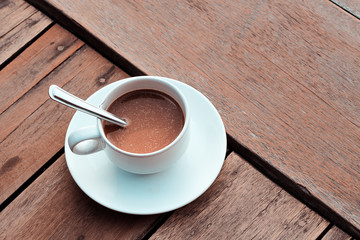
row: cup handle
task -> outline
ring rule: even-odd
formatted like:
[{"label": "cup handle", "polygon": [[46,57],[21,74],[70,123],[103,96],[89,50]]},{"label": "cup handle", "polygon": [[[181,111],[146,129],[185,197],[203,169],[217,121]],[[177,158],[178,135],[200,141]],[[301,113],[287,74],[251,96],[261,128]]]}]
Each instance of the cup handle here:
[{"label": "cup handle", "polygon": [[101,137],[100,133],[96,125],[92,125],[94,126],[89,126],[78,129],[71,133],[68,138],[68,143],[70,148],[73,153],[80,155],[84,155],[94,153],[104,149],[105,148],[105,144]]}]

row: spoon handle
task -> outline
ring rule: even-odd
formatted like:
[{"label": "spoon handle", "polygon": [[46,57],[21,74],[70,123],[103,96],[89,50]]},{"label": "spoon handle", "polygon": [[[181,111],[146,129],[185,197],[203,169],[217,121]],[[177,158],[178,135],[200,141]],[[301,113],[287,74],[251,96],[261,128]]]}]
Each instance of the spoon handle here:
[{"label": "spoon handle", "polygon": [[67,106],[81,111],[91,115],[123,127],[127,126],[127,122],[117,117],[111,113],[104,110],[96,107],[73,95],[59,87],[55,85],[51,85],[49,89],[49,94],[52,99]]}]

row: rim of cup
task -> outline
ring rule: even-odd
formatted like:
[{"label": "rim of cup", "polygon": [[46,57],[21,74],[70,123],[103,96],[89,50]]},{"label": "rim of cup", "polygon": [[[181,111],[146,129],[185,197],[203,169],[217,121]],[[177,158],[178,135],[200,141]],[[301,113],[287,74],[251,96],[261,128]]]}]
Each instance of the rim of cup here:
[{"label": "rim of cup", "polygon": [[[115,88],[110,91],[107,95],[108,97],[112,93],[123,87],[124,84],[128,84],[130,82],[136,81],[149,80],[157,82],[165,85],[169,88],[173,90],[178,96],[177,97],[181,100],[180,104],[174,97],[167,93],[166,94],[173,98],[179,105],[184,115],[184,123],[183,127],[181,131],[178,135],[171,143],[164,147],[160,149],[153,152],[145,153],[135,153],[124,150],[116,146],[106,137],[102,122],[104,121],[97,118],[97,126],[100,133],[102,137],[111,148],[126,155],[134,157],[143,158],[157,155],[168,150],[169,149],[182,139],[188,127],[190,120],[188,103],[185,97],[181,91],[173,84],[161,77],[151,76],[142,76],[138,77],[133,77],[124,79],[121,81],[127,81],[122,83]],[[154,90],[162,92],[162,91],[155,88],[148,87],[142,88],[141,87],[122,93],[121,95],[117,96],[115,100],[111,102],[105,109],[106,109],[118,98],[132,91],[145,89],[148,90]],[[102,107],[103,103],[99,105]]]}]

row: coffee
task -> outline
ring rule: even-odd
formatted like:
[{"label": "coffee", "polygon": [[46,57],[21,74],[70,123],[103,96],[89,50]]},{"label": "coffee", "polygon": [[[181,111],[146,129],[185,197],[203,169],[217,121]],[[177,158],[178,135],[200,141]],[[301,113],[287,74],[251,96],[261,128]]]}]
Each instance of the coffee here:
[{"label": "coffee", "polygon": [[150,153],[162,149],[173,141],[180,133],[184,125],[184,115],[182,110],[178,103],[171,97],[164,93],[153,90],[146,89],[144,90],[136,90],[121,96],[112,103],[108,109],[108,111],[124,119],[128,122],[128,126],[123,128],[107,122],[103,123],[106,137],[117,147],[128,152],[137,153]]}]

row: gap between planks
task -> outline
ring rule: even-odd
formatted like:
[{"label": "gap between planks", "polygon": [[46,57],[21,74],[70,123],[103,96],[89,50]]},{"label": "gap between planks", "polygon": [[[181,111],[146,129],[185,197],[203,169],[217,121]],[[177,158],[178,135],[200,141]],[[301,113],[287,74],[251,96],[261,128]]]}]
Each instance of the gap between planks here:
[{"label": "gap between planks", "polygon": [[[254,158],[252,157],[249,158],[249,154],[248,149],[244,151],[244,149],[242,148],[234,148],[235,152],[241,155],[244,159],[253,164],[255,163],[250,160]],[[266,175],[272,179],[273,181],[278,182],[277,180],[276,173],[275,174],[264,171],[264,168],[260,167],[258,167],[258,170]],[[129,70],[129,72],[135,72],[138,70],[136,69],[131,69],[133,70]],[[301,188],[299,189],[303,191],[301,192],[307,192],[306,189]],[[58,67],[57,65],[57,67],[47,74],[48,75],[54,70]],[[293,194],[291,195],[297,196],[297,194]],[[297,192],[296,188],[295,190],[294,189],[295,193]],[[254,154],[255,153],[250,153],[250,155]],[[66,59],[62,62],[65,62],[67,59]],[[256,163],[254,166],[258,166]],[[292,191],[288,191],[291,193],[292,193]],[[258,155],[257,158],[260,158]],[[297,198],[300,199],[301,201],[301,198]],[[134,68],[136,68],[135,65]],[[281,185],[280,183],[279,185]],[[305,203],[307,203],[306,201]]]},{"label": "gap between planks", "polygon": [[119,54],[115,53],[109,46],[104,43],[99,39],[88,31],[78,23],[73,20],[68,22],[69,16],[59,11],[52,5],[47,2],[40,2],[32,0],[24,0],[35,7],[50,18],[54,20],[58,24],[76,36],[81,40],[94,49],[101,55],[118,67],[122,69],[126,73],[130,76],[148,75],[138,67],[128,60]]},{"label": "gap between planks", "polygon": [[2,69],[15,58],[25,49],[48,29],[54,24],[53,22],[42,13],[27,3],[21,0],[16,0],[14,1],[7,1],[1,10],[3,14],[2,22],[8,23],[1,28],[0,29],[1,34],[0,41],[0,48],[2,52],[0,59],[0,70]]},{"label": "gap between planks", "polygon": [[[243,159],[250,164],[261,173],[266,177],[279,186],[291,195],[311,209],[325,219],[328,219],[330,222],[337,221],[340,216],[329,217],[329,215],[326,216],[322,213],[326,212],[333,213],[333,211],[324,204],[318,199],[311,195],[309,191],[305,187],[291,181],[289,177],[278,171],[270,165],[254,152],[235,140],[234,138],[227,134],[228,140],[228,146],[237,154]],[[323,237],[334,225],[330,223],[327,229],[323,230]],[[347,233],[348,229],[344,229],[342,226],[338,226]],[[318,239],[322,239],[321,234]],[[356,232],[356,229],[352,230]]]},{"label": "gap between planks", "polygon": [[[319,235],[321,230],[325,229],[326,222],[290,196],[270,182],[261,178],[257,171],[233,154],[233,156],[226,159],[223,171],[212,187],[204,195],[187,206],[159,217],[146,217],[146,225],[141,224],[143,229],[138,228],[127,230],[138,235],[137,239],[147,239],[161,236],[172,223],[176,218],[190,221],[192,222],[194,218],[203,219],[203,214],[208,215],[214,227],[223,227],[213,221],[220,218],[212,209],[222,203],[226,195],[234,196],[231,201],[223,206],[219,206],[218,212],[224,207],[229,210],[229,204],[234,207],[243,202],[248,207],[244,209],[243,218],[247,219],[245,224],[239,218],[234,219],[226,217],[229,221],[241,226],[242,230],[237,232],[238,236],[244,231],[247,235],[267,234],[267,229],[274,237],[280,235],[284,237],[290,234],[315,237]],[[8,217],[12,218],[10,229],[3,229],[5,234],[22,236],[36,234],[49,234],[53,237],[69,237],[70,235],[93,236],[100,233],[94,229],[101,224],[107,229],[114,229],[103,234],[120,236],[121,230],[115,221],[119,222],[132,220],[132,216],[113,212],[104,208],[91,200],[78,188],[71,178],[69,172],[65,173],[66,165],[64,156],[60,155],[61,160],[55,162],[55,166],[50,168],[28,189],[28,193],[20,197],[11,207],[17,210],[19,206],[22,211],[7,211],[3,217]],[[246,189],[254,184],[261,188],[263,179],[265,185],[263,189],[265,193],[258,197],[255,190],[244,190],[244,199],[239,201],[236,196],[242,197],[231,192],[239,188],[238,183],[245,184]],[[254,196],[267,202],[255,211],[251,218],[247,218],[247,211],[252,212],[250,199]],[[281,220],[271,218],[277,209],[281,209],[282,204],[286,204],[286,212],[292,214],[289,218]],[[83,217],[85,221],[80,221],[78,226],[68,223],[68,215],[70,211],[75,211],[74,216],[69,218],[76,219]],[[200,225],[208,225],[209,229],[202,229],[202,234],[208,234],[208,230],[214,234],[223,234],[206,223],[194,221]],[[45,215],[54,221],[46,226],[39,225]],[[51,185],[40,196],[36,197],[36,201],[31,200],[36,196],[36,190],[43,189],[47,184]],[[57,200],[64,207],[59,206],[60,216],[58,211],[52,209]],[[275,220],[270,226],[280,227],[278,231],[267,226],[269,219]],[[182,226],[176,224],[169,228],[171,232]],[[68,200],[67,204],[59,198],[59,194]],[[18,215],[23,214],[19,223],[15,223]],[[101,223],[105,216],[113,220]],[[35,206],[41,206],[45,208],[37,212]],[[86,211],[90,211],[89,216],[82,216]],[[266,229],[258,228],[257,224],[263,225]],[[23,224],[31,220],[33,224]],[[280,222],[289,223],[283,226]],[[79,205],[85,201],[84,207]],[[272,190],[266,190],[270,185]],[[224,197],[222,193],[226,189]],[[171,221],[166,221],[171,217]]]},{"label": "gap between planks", "polygon": [[64,154],[64,147],[63,147],[40,168],[31,176],[17,189],[3,202],[0,205],[0,212],[4,209],[15,199],[29,186],[44,172],[58,159]]},{"label": "gap between planks", "polygon": [[[48,168],[57,160],[59,156],[58,157],[59,153],[61,156],[63,149],[62,147],[61,151],[60,149],[57,154],[56,154],[42,167],[27,181],[17,190],[15,194],[11,196],[7,202],[9,203],[10,202],[14,199],[34,181]],[[171,212],[169,215],[161,219],[155,224],[155,228],[159,228],[171,215]],[[153,234],[150,234],[156,231],[156,229],[152,229],[150,233],[143,238],[146,238],[146,236],[150,237]],[[231,149],[227,151],[227,156],[231,153]]]},{"label": "gap between planks", "polygon": [[[18,189],[23,189],[20,191],[21,190],[17,190],[17,192],[14,196],[17,194],[18,195],[20,194],[22,190],[23,190],[29,185],[45,170],[53,163],[54,163],[56,159],[53,160],[54,157],[53,157],[41,168],[26,182],[25,181],[24,186],[22,186]],[[238,148],[234,148],[236,152],[242,156],[247,160],[248,160],[247,155],[248,157],[249,153]],[[57,66],[56,66],[52,71],[47,74],[44,78],[47,76],[59,66],[61,65],[61,64]],[[165,220],[161,220],[160,222],[165,222],[166,220],[168,218],[165,218]],[[230,154],[231,151],[228,151],[227,155]],[[63,61],[64,62],[71,56],[71,54],[68,58]],[[259,170],[262,170],[261,167]],[[42,80],[41,78],[40,82]],[[248,161],[251,162],[251,161],[252,160]],[[170,216],[171,215],[167,216],[170,217]],[[161,225],[160,223],[159,227]],[[264,171],[260,171],[262,172]]]},{"label": "gap between planks", "polygon": [[[60,27],[55,25],[46,32],[44,36],[40,36],[39,40],[30,45],[29,48],[24,50],[18,59],[14,59],[4,70],[0,72],[0,77],[7,80],[0,89],[0,93],[2,92],[10,97],[1,102],[6,106],[0,106],[0,121],[4,121],[8,124],[0,132],[0,143],[4,141],[12,132],[16,130],[19,125],[47,100],[47,94],[42,94],[48,91],[40,87],[43,91],[38,92],[41,97],[34,102],[31,102],[32,108],[25,108],[21,102],[29,98],[30,93],[37,90],[43,81],[47,79],[49,75],[57,71],[66,62],[80,50],[84,47],[84,43],[79,41],[77,39],[64,48],[63,41],[72,41],[70,34],[65,34],[60,38],[51,41],[52,34],[64,33]],[[26,84],[25,89],[20,89],[14,84],[16,80],[21,80],[23,85]],[[34,51],[39,52],[40,50],[43,54],[36,54],[34,58],[28,56]],[[17,111],[23,112],[15,120],[11,120],[15,116]],[[33,66],[41,66],[37,71],[36,67],[33,75]],[[12,94],[9,95],[7,88],[12,88]],[[60,47],[63,48],[60,52],[56,49]],[[16,94],[17,98],[9,98]],[[43,58],[45,54],[46,63],[45,64]],[[59,84],[62,82],[62,78],[58,83]],[[22,67],[20,71],[18,65]]]},{"label": "gap between planks", "polygon": [[360,20],[360,1],[356,0],[355,1],[341,0],[328,0],[338,7],[347,13]]},{"label": "gap between planks", "polygon": [[0,71],[3,69],[11,62],[15,59],[30,46],[36,41],[44,34],[56,24],[53,22],[50,24],[45,28],[38,34],[24,45],[21,47],[5,60],[4,61],[4,62],[0,64]]},{"label": "gap between planks", "polygon": [[[6,114],[6,113],[11,107],[15,105],[25,97],[32,91],[45,79],[51,74],[59,68],[60,68],[62,64],[66,62],[67,60],[71,58],[73,54],[76,54],[77,52],[83,50],[81,49],[85,47],[85,45],[82,45],[82,46],[75,51],[74,51],[72,55],[69,56],[62,62],[58,65],[52,70],[48,73],[42,78],[41,78],[39,82],[38,82],[27,91],[0,114]],[[9,132],[8,132],[6,136],[4,136],[0,135],[0,144],[7,139],[7,137],[11,135],[21,124],[24,121],[34,113],[38,109],[44,104],[47,102],[45,100],[44,102],[26,116],[23,116],[23,119],[18,124],[18,125]]]},{"label": "gap between planks", "polygon": [[[63,135],[74,110],[59,106],[51,101],[48,96],[47,91],[48,86],[55,83],[61,86],[65,86],[72,89],[72,91],[80,97],[85,98],[105,84],[110,83],[129,76],[111,64],[91,49],[85,46],[76,51],[65,61],[59,62],[56,68],[52,69],[51,74],[46,74],[26,94],[21,96],[24,98],[10,107],[10,109],[1,115],[3,122],[9,121],[10,125],[13,121],[11,116],[15,116],[20,112],[25,116],[8,129],[1,132],[3,136],[9,136],[0,144],[5,147],[1,149],[2,154],[1,159],[3,174],[1,175],[2,181],[9,180],[10,185],[1,184],[4,189],[2,193],[2,201],[4,201],[30,177],[50,159],[59,149],[63,147]],[[56,124],[56,128],[44,135],[44,130],[34,128],[33,125],[44,124],[48,127]],[[32,152],[26,146],[32,141],[37,144],[41,142],[42,146],[37,153]],[[21,141],[25,138],[27,142],[23,142],[17,150],[18,156],[13,156],[17,153],[10,149],[15,148],[17,144],[12,141]],[[14,164],[17,164],[24,169],[19,172],[14,170]],[[106,83],[98,82],[101,78],[106,78]],[[34,103],[24,109],[24,105],[28,105],[29,101]],[[2,133],[8,131],[12,132],[10,135]],[[81,88],[87,84],[88,88]],[[50,48],[55,47],[51,44]],[[61,35],[66,34],[63,31]],[[32,162],[31,166],[28,162]]]},{"label": "gap between planks", "polygon": [[[145,240],[150,239],[153,234],[167,221],[176,210],[163,214],[165,215],[158,219],[159,220],[152,225],[154,226],[149,227],[149,229],[145,232],[144,237],[141,237],[142,240]],[[225,160],[225,162],[228,157],[228,156],[234,151],[230,149],[228,145],[228,148],[226,152]]]},{"label": "gap between planks", "polygon": [[[305,191],[306,193],[306,189],[302,189]],[[132,71],[131,69],[130,71]],[[134,65],[134,67],[135,67],[135,66]],[[134,69],[133,68],[133,70],[134,70]],[[135,70],[136,72],[136,69]],[[246,156],[246,153],[245,154]]]}]

